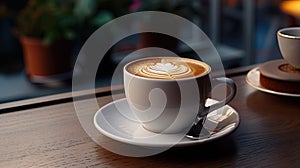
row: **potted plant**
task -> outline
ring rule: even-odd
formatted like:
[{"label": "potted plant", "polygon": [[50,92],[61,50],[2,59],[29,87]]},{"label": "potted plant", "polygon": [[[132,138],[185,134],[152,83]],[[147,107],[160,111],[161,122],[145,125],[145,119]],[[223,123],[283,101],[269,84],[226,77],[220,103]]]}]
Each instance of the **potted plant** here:
[{"label": "potted plant", "polygon": [[15,31],[19,38],[23,47],[23,53],[25,62],[26,72],[30,80],[35,83],[45,83],[65,80],[71,77],[72,66],[70,61],[72,54],[72,41],[76,38],[78,22],[73,12],[75,1],[69,0],[64,1],[58,0],[29,0],[27,5],[20,13],[17,20],[17,24]]}]

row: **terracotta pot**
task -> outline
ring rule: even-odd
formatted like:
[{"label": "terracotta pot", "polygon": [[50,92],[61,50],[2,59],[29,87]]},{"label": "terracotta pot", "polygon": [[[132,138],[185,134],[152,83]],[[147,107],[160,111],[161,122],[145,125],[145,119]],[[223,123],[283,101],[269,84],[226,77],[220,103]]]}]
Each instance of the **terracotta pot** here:
[{"label": "terracotta pot", "polygon": [[72,71],[71,60],[71,41],[62,41],[55,43],[51,45],[45,45],[41,39],[37,39],[33,38],[24,37],[20,39],[23,47],[23,53],[25,62],[26,70],[27,75],[31,78],[38,77],[45,77],[58,76],[64,73]]}]

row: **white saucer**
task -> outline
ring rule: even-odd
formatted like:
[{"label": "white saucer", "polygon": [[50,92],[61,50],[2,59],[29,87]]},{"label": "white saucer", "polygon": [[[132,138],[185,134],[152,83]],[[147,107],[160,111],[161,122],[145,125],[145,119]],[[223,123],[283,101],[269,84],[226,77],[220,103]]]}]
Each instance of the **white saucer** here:
[{"label": "white saucer", "polygon": [[[140,146],[149,147],[173,147],[186,146],[199,144],[217,139],[222,137],[234,131],[238,126],[240,121],[238,113],[231,107],[227,105],[215,111],[211,112],[208,116],[208,118],[214,118],[224,112],[230,110],[232,120],[220,130],[214,134],[209,137],[203,137],[203,139],[197,140],[192,140],[187,138],[181,134],[159,134],[148,131],[143,128],[134,115],[131,111],[125,98],[115,101],[110,103],[104,106],[97,111],[94,117],[94,123],[96,127],[101,133],[110,138],[123,143]],[[209,99],[210,103],[217,101]]]},{"label": "white saucer", "polygon": [[249,71],[246,77],[246,80],[249,85],[256,89],[264,92],[273,94],[278,95],[294,97],[300,97],[300,94],[296,94],[281,92],[271,90],[264,87],[260,84],[260,79],[259,81],[260,76],[260,72],[258,67],[255,68]]}]

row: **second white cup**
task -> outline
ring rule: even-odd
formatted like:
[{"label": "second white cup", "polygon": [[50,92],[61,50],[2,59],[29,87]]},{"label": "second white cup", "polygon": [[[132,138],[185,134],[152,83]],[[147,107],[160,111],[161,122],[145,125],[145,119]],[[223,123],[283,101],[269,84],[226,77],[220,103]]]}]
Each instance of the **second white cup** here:
[{"label": "second white cup", "polygon": [[289,64],[298,69],[300,69],[300,27],[288,27],[290,28],[286,28],[280,29],[277,33],[277,37],[280,50],[282,56]]}]

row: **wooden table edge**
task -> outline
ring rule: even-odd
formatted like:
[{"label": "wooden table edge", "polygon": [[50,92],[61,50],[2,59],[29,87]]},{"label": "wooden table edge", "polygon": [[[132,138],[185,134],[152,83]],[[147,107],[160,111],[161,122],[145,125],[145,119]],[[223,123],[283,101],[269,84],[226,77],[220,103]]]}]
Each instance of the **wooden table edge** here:
[{"label": "wooden table edge", "polygon": [[80,100],[88,98],[95,96],[98,97],[103,96],[110,95],[112,92],[117,93],[122,91],[123,87],[122,85],[117,85],[115,86],[108,86],[99,88],[83,90],[71,92],[57,94],[45,96],[34,98],[16,101],[0,104],[0,114],[5,113],[22,110],[39,107],[56,104],[64,103],[73,101],[73,99]]}]

